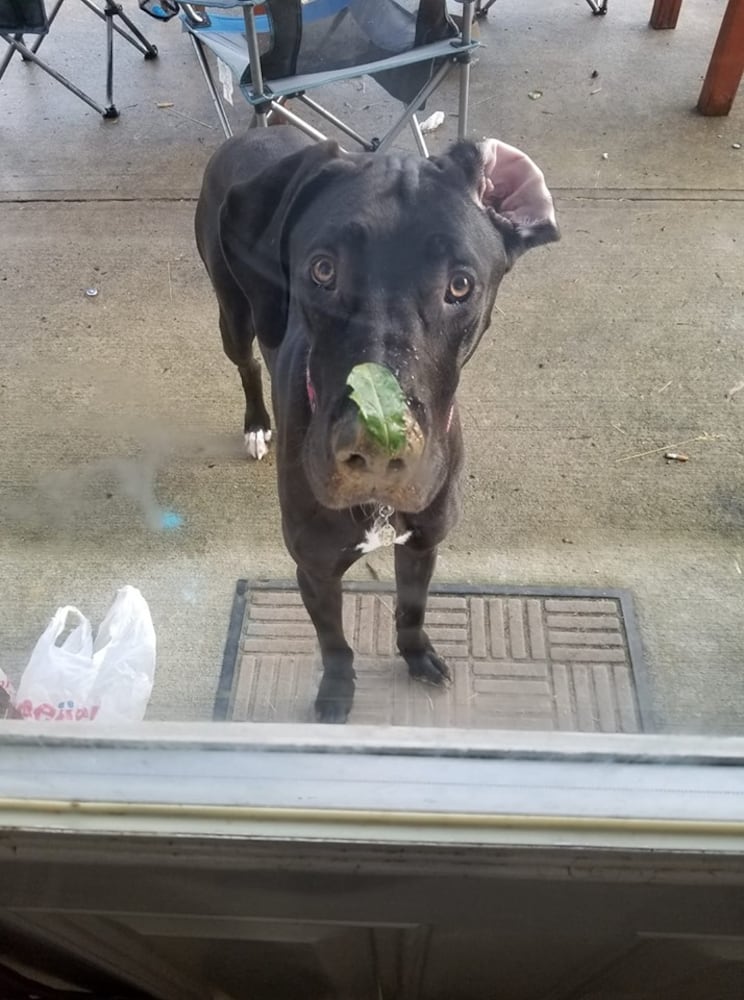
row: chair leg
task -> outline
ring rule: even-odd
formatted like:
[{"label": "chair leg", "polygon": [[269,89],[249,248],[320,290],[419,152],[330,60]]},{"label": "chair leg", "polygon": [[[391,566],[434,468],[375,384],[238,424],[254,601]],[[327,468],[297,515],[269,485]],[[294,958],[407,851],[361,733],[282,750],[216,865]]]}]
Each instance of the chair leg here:
[{"label": "chair leg", "polygon": [[23,35],[8,35],[4,34],[0,36],[7,43],[8,47],[4,57],[0,65],[0,80],[1,80],[13,56],[17,50],[16,43],[23,40]]},{"label": "chair leg", "polygon": [[114,13],[111,7],[107,3],[106,10],[106,48],[107,52],[106,67],[106,117],[118,117],[118,111],[114,105],[113,86],[114,54],[113,38],[114,32],[113,30],[114,26],[113,19]]},{"label": "chair leg", "polygon": [[[468,129],[469,93],[471,58],[470,51],[463,55],[463,60],[460,66],[460,89],[458,113],[458,136],[460,140],[464,139]],[[473,0],[465,0],[463,7],[462,40],[464,45],[468,45],[472,39],[472,28],[474,13],[474,7]]]},{"label": "chair leg", "polygon": [[416,114],[412,114],[410,121],[410,125],[418,150],[423,157],[428,158],[429,156],[429,151]]},{"label": "chair leg", "polygon": [[113,30],[123,38],[132,46],[143,54],[147,60],[157,58],[158,51],[156,46],[151,43],[133,23],[122,9],[121,5],[111,0],[105,0],[105,8],[101,9],[91,0],[80,0],[84,5],[101,19],[117,17],[125,24],[129,31],[125,30],[113,21]]},{"label": "chair leg", "polygon": [[63,4],[64,0],[58,0],[48,17],[47,24],[48,25],[47,34],[38,36],[34,43],[31,47],[31,51],[35,53],[37,52],[52,26]]},{"label": "chair leg", "polygon": [[[276,117],[277,113],[274,108],[270,108],[265,114],[266,121],[268,125],[272,125],[273,123],[272,119]],[[289,99],[285,96],[281,96],[276,99],[276,104],[283,108]],[[250,127],[253,128],[258,126],[258,112],[254,109],[253,119]]]},{"label": "chair leg", "polygon": [[448,60],[438,69],[414,99],[405,109],[377,146],[378,151],[384,151],[390,148],[396,138],[409,122],[412,115],[416,113],[429,97],[439,86],[450,71],[454,63]]},{"label": "chair leg", "polygon": [[[38,36],[30,47],[31,53],[36,53],[47,35],[64,1],[65,0],[57,0],[57,2],[49,15],[47,19],[47,32]],[[17,49],[11,45],[0,66],[0,79],[1,79],[13,55]],[[24,38],[23,34],[14,34],[15,40],[24,43]],[[22,55],[23,62],[31,61]],[[8,36],[3,36],[6,40]]]},{"label": "chair leg", "polygon": [[[4,35],[5,39],[11,47],[0,66],[1,78],[15,51],[19,52],[24,61],[32,62],[108,120],[118,118],[119,113],[115,106],[113,94],[114,84],[114,31],[144,55],[145,59],[153,59],[157,57],[157,49],[138,29],[115,0],[104,0],[106,6],[102,9],[90,0],[80,0],[84,5],[106,23],[106,107],[102,106],[65,77],[39,58],[36,54],[45,36],[40,35],[30,49],[24,44],[22,35],[12,37]],[[52,26],[65,0],[58,0],[48,18],[48,25]],[[124,30],[115,22],[115,18],[119,18],[129,31]]]},{"label": "chair leg", "polygon": [[469,57],[467,61],[462,63],[460,67],[460,89],[458,113],[458,139],[463,140],[466,135],[468,126],[470,73],[471,65]]},{"label": "chair leg", "polygon": [[2,36],[11,46],[11,51],[17,51],[24,59],[37,65],[46,73],[104,117],[112,117],[106,113],[108,109],[103,107],[50,66],[44,62],[22,42],[9,36]]},{"label": "chair leg", "polygon": [[368,151],[374,151],[375,145],[330,112],[324,107],[309,97],[305,94],[300,94],[298,99],[339,130],[351,138]]},{"label": "chair leg", "polygon": [[106,0],[107,7],[111,7],[115,10],[115,14],[124,24],[133,37],[129,37],[127,33],[123,31],[119,32],[131,45],[143,53],[146,60],[157,58],[158,54],[157,46],[150,42],[147,38],[132,21],[123,9],[121,4],[113,3],[112,0]]},{"label": "chair leg", "polygon": [[188,32],[195,51],[197,59],[206,83],[221,125],[226,138],[231,138],[233,134],[222,100],[216,87],[211,69],[207,60],[206,55],[200,42],[194,33]]},{"label": "chair leg", "polygon": [[293,125],[313,139],[317,141],[323,141],[328,137],[295,114],[285,106],[274,100],[269,102],[265,113],[261,114],[256,110],[256,125],[268,124],[268,114],[273,112],[281,118]]}]

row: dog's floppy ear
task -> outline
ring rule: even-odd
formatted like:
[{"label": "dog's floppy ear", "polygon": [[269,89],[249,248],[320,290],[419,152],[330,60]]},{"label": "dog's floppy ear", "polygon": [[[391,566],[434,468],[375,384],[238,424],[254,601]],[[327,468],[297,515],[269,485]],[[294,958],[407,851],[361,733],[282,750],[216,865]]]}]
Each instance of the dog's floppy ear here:
[{"label": "dog's floppy ear", "polygon": [[509,265],[529,248],[558,240],[561,236],[556,222],[553,200],[541,170],[524,152],[499,140],[490,138],[478,143],[461,143],[454,147],[450,155],[459,162],[473,191],[476,202],[486,211],[503,236]]},{"label": "dog's floppy ear", "polygon": [[308,187],[327,163],[341,155],[340,146],[334,141],[325,141],[307,147],[287,156],[249,181],[236,184],[229,189],[220,209],[219,237],[223,255],[233,277],[244,293],[250,305],[256,334],[263,345],[271,349],[278,347],[286,327],[289,294],[286,253],[287,233],[293,214],[300,206],[301,195],[309,195]]}]

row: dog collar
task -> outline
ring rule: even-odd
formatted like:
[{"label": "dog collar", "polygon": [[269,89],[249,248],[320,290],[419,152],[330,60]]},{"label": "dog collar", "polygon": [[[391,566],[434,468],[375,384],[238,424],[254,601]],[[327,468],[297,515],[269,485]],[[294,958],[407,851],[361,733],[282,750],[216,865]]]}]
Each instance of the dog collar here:
[{"label": "dog collar", "polygon": [[[312,413],[316,412],[317,404],[317,395],[311,379],[309,368],[309,363],[306,364],[305,379],[307,396],[309,405]],[[446,434],[450,431],[454,415],[454,411],[455,405],[453,400],[449,410],[446,425]]]}]

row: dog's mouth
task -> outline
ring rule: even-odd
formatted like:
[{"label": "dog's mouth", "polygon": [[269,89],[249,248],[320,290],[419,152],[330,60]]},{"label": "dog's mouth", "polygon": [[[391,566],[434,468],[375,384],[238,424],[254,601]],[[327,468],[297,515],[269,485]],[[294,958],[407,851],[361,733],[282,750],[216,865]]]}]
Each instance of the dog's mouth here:
[{"label": "dog's mouth", "polygon": [[332,473],[324,483],[315,482],[313,477],[309,477],[316,499],[326,508],[338,510],[354,507],[379,506],[389,506],[398,511],[408,513],[418,513],[425,509],[430,502],[429,490],[412,483],[396,487],[388,484],[355,486],[337,473]]},{"label": "dog's mouth", "polygon": [[317,502],[325,508],[340,510],[367,504],[389,506],[402,513],[419,514],[433,502],[447,476],[449,447],[448,442],[455,412],[455,400],[451,400],[445,415],[439,414],[432,423],[431,408],[409,397],[404,419],[404,442],[391,444],[370,434],[369,427],[359,417],[357,408],[344,398],[331,406],[313,394],[310,399],[312,413],[302,452],[302,463],[308,483]]},{"label": "dog's mouth", "polygon": [[303,460],[308,481],[315,497],[322,506],[332,509],[341,509],[369,504],[388,505],[401,512],[418,513],[427,508],[437,491],[443,465],[440,448],[430,440],[425,442],[419,428],[420,438],[408,438],[405,446],[400,453],[392,457],[382,449],[371,446],[360,448],[358,438],[345,443],[343,447],[332,447],[330,435],[319,448],[319,440],[311,435],[307,441]]}]

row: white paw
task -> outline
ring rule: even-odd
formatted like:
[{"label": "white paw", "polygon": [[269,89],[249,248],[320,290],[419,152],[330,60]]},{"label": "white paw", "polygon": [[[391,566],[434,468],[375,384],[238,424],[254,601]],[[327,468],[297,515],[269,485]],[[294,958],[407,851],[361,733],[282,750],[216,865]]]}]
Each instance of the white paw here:
[{"label": "white paw", "polygon": [[248,432],[244,434],[244,439],[246,451],[249,457],[259,461],[267,454],[273,431],[260,429],[259,430]]}]

